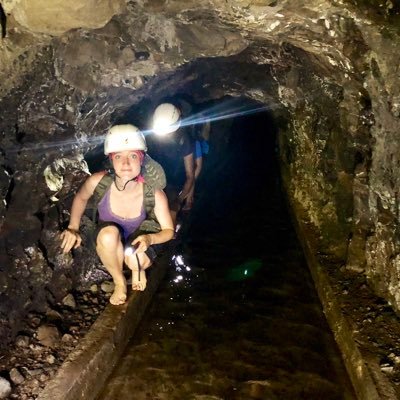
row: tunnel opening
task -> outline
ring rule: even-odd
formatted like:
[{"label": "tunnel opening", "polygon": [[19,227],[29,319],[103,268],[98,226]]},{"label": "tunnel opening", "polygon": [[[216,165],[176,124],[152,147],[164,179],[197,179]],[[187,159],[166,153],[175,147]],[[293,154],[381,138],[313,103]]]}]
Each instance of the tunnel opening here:
[{"label": "tunnel opening", "polygon": [[[281,183],[279,166],[278,129],[274,116],[259,103],[251,99],[242,97],[235,99],[235,103],[239,104],[242,109],[259,111],[242,115],[238,114],[226,119],[212,122],[210,136],[210,152],[204,164],[204,172],[200,175],[197,189],[199,206],[208,210],[212,216],[208,219],[191,221],[189,230],[194,229],[199,233],[211,229],[218,230],[230,223],[229,214],[236,208],[240,209],[243,196],[248,196],[259,199],[263,198],[263,193],[273,185]],[[204,191],[212,191],[217,196],[225,196],[225,201],[218,201],[220,208],[208,207],[205,203],[208,196]],[[221,217],[225,219],[224,225],[217,224]],[[220,188],[221,182],[226,182],[226,188]],[[239,185],[232,185],[232,181],[237,181]],[[220,178],[221,173],[225,177],[225,181]],[[250,221],[250,226],[256,221]],[[203,223],[208,220],[207,224],[203,226]]]}]

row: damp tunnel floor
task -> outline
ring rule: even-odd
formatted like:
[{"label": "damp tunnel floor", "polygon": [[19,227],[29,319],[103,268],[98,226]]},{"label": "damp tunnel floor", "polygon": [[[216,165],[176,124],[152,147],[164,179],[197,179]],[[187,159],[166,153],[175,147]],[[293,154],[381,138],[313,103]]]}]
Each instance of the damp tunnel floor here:
[{"label": "damp tunnel floor", "polygon": [[288,213],[274,164],[268,162],[268,168],[260,168],[256,157],[235,147],[223,166],[200,182],[196,204],[182,229],[183,244],[175,249],[175,257],[137,332],[125,350],[98,400],[127,398],[144,399],[325,399],[356,399],[339,352],[326,320],[302,251]]}]

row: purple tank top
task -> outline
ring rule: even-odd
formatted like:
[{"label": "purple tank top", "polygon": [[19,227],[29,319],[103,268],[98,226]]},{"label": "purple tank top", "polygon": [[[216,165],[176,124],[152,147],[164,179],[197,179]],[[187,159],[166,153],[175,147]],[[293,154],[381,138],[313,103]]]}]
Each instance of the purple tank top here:
[{"label": "purple tank top", "polygon": [[124,239],[128,239],[126,238],[137,229],[146,218],[146,214],[143,205],[142,206],[140,215],[138,217],[130,219],[125,219],[114,214],[111,209],[110,198],[110,192],[111,188],[109,188],[101,200],[98,204],[99,221],[114,222],[119,225],[123,229]]}]

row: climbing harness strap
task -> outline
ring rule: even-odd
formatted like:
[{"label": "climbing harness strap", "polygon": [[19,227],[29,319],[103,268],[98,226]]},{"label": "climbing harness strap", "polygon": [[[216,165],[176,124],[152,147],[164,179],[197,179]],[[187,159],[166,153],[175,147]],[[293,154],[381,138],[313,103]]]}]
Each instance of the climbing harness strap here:
[{"label": "climbing harness strap", "polygon": [[92,215],[92,221],[96,223],[97,215],[97,209],[98,205],[104,196],[106,192],[111,185],[114,179],[111,175],[107,173],[101,179],[97,185],[94,191],[93,196]]},{"label": "climbing harness strap", "polygon": [[141,277],[140,278],[141,267],[138,255],[136,253],[136,257],[138,268],[138,280],[140,283]]},{"label": "climbing harness strap", "polygon": [[[143,195],[143,202],[146,213],[146,219],[142,223],[139,228],[140,231],[151,233],[158,233],[161,229],[156,217],[154,210],[155,204],[155,192],[153,187],[145,183],[144,182]],[[113,182],[114,180],[113,176],[108,173],[103,176],[98,184],[95,189],[93,195],[93,200],[92,221],[96,223],[97,215],[97,209],[98,205]]]}]

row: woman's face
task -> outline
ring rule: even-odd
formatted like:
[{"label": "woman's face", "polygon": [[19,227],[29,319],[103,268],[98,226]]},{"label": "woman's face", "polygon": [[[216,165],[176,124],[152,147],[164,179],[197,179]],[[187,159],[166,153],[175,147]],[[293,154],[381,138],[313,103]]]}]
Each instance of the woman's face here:
[{"label": "woman's face", "polygon": [[127,150],[125,151],[117,152],[112,154],[111,158],[113,166],[115,172],[118,177],[128,179],[132,179],[138,176],[140,172],[141,168],[141,159],[139,151]]}]

